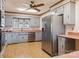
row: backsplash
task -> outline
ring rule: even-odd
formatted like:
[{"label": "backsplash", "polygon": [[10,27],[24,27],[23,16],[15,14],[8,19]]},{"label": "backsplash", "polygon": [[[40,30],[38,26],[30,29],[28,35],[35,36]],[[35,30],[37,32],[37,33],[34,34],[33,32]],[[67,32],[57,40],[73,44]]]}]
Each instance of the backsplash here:
[{"label": "backsplash", "polygon": [[66,25],[65,28],[65,33],[67,34],[69,32],[74,31],[74,25]]}]

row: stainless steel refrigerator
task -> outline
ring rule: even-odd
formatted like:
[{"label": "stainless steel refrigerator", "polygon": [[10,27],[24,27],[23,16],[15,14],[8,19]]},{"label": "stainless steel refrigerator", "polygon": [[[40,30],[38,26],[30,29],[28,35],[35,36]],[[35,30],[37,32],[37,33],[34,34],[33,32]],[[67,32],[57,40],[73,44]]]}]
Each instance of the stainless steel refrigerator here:
[{"label": "stainless steel refrigerator", "polygon": [[45,17],[43,17],[42,22],[43,25],[42,30],[42,50],[43,50],[51,56],[54,56],[58,54],[58,43],[57,36],[61,34],[64,34],[65,32],[64,27],[65,29],[63,22],[63,15],[61,14],[62,15],[52,14],[54,15],[49,15]]},{"label": "stainless steel refrigerator", "polygon": [[[0,53],[1,51],[1,35],[2,37],[1,32],[1,28],[0,31]],[[0,28],[1,26],[1,10],[0,12]]]}]

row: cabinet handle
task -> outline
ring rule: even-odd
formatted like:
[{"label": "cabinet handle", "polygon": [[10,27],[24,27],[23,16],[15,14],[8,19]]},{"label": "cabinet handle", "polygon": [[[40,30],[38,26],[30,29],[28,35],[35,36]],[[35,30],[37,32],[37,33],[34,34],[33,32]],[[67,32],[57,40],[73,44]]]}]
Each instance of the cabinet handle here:
[{"label": "cabinet handle", "polygon": [[69,15],[68,18],[69,20]]},{"label": "cabinet handle", "polygon": [[62,45],[62,50],[63,48],[63,43]]}]

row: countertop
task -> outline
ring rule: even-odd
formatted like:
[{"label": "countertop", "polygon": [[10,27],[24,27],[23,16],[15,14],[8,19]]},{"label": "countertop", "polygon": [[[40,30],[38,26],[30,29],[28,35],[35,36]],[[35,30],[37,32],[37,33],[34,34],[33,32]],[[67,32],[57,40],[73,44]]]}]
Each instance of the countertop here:
[{"label": "countertop", "polygon": [[75,39],[79,40],[79,32],[68,32],[68,34],[64,35],[59,35],[59,37],[68,38]]},{"label": "countertop", "polygon": [[41,32],[43,30],[39,28],[20,28],[22,29],[18,28],[1,28],[2,30],[2,32]]}]

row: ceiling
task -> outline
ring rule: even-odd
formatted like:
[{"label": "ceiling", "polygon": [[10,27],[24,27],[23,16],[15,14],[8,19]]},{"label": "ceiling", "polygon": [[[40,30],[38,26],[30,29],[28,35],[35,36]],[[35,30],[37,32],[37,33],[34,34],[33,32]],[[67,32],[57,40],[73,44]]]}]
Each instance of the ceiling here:
[{"label": "ceiling", "polygon": [[[12,12],[24,13],[29,14],[37,14],[38,15],[44,13],[49,10],[49,7],[56,3],[60,1],[61,0],[6,0],[5,5],[6,12],[7,11]],[[22,5],[25,4],[30,4],[30,1],[35,1],[35,3],[39,4],[40,3],[44,3],[45,5],[41,7],[39,7],[37,8],[41,10],[41,11],[36,13],[28,12],[21,12],[15,9],[21,7],[27,8],[26,7]]]}]

